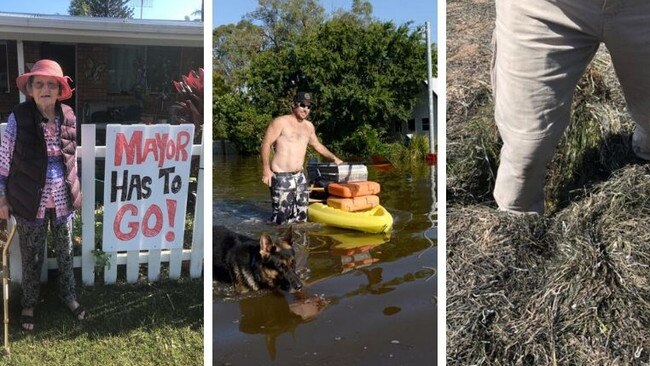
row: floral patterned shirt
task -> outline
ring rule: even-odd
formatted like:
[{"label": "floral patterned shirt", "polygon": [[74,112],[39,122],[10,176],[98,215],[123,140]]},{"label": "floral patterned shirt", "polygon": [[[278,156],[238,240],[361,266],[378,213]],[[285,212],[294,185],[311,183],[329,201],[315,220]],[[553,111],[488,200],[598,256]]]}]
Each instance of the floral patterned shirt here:
[{"label": "floral patterned shirt", "polygon": [[[48,159],[46,179],[42,194],[41,200],[35,220],[27,220],[23,218],[16,217],[18,221],[24,224],[42,224],[45,216],[45,212],[46,208],[53,208],[56,214],[57,222],[66,222],[71,220],[74,212],[69,208],[65,178],[65,164],[63,155],[61,150],[60,127],[61,121],[58,115],[55,120],[41,123],[44,133],[47,150]],[[17,123],[14,114],[11,114],[8,119],[7,126],[2,137],[2,142],[0,145],[0,190],[6,190],[6,183],[10,172],[12,159],[15,147],[17,131]]]}]

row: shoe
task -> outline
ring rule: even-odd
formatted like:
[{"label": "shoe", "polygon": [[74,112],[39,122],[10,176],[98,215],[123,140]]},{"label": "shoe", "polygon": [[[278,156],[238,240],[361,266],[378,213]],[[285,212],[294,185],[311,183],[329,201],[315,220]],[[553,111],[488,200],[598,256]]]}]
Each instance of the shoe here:
[{"label": "shoe", "polygon": [[34,327],[34,323],[35,323],[33,315],[26,315],[21,313],[20,319],[20,323],[21,329],[25,330],[26,331],[33,331]]},{"label": "shoe", "polygon": [[80,304],[73,310],[71,310],[72,315],[75,319],[76,320],[82,321],[88,318],[89,314],[89,312],[83,307],[84,306]]},{"label": "shoe", "polygon": [[646,131],[637,125],[634,132],[632,136],[632,148],[635,155],[643,160],[650,161],[650,137]]}]

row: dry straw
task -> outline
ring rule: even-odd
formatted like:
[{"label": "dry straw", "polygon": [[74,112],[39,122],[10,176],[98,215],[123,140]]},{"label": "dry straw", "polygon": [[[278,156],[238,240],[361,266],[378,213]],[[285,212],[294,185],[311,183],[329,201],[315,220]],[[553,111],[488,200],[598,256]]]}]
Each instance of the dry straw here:
[{"label": "dry straw", "polygon": [[494,3],[480,0],[458,0],[448,2],[448,121],[447,134],[448,166],[447,197],[449,202],[447,248],[447,365],[650,365],[650,165],[635,158],[630,150],[630,136],[633,125],[625,109],[624,101],[607,52],[601,48],[575,92],[572,120],[549,167],[546,183],[547,213],[543,216],[518,216],[497,211],[491,197],[501,143],[493,119],[493,106],[489,84],[490,37],[494,19]]},{"label": "dry straw", "polygon": [[598,185],[583,199],[571,205],[553,217],[512,215],[481,206],[454,207],[448,215],[447,314],[449,364],[500,364],[504,365],[587,364],[624,365],[648,362],[650,345],[650,201],[650,166],[634,165],[622,169],[607,181]]}]

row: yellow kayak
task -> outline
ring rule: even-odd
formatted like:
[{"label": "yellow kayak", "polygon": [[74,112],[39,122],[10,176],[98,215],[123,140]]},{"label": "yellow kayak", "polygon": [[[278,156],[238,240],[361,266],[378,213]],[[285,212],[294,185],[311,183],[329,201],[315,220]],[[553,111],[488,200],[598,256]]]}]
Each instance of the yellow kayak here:
[{"label": "yellow kayak", "polygon": [[322,203],[311,203],[308,208],[308,217],[309,221],[321,223],[337,227],[361,231],[371,233],[383,233],[389,231],[392,227],[393,223],[393,219],[391,215],[383,206],[379,205],[373,208],[365,210],[353,212],[348,212],[328,206]]}]

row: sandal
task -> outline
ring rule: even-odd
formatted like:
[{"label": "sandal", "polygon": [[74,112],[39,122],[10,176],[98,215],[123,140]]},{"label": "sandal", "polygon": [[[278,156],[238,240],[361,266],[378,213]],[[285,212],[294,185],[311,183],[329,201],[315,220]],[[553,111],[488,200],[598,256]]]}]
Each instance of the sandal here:
[{"label": "sandal", "polygon": [[[27,315],[21,314],[20,319],[20,325],[23,331],[33,331],[34,327],[34,316],[32,315]],[[31,329],[28,327],[25,325],[31,325]]]},{"label": "sandal", "polygon": [[74,310],[70,310],[73,316],[76,320],[82,321],[86,319],[89,315],[89,314],[83,306],[84,305],[79,304]]}]

